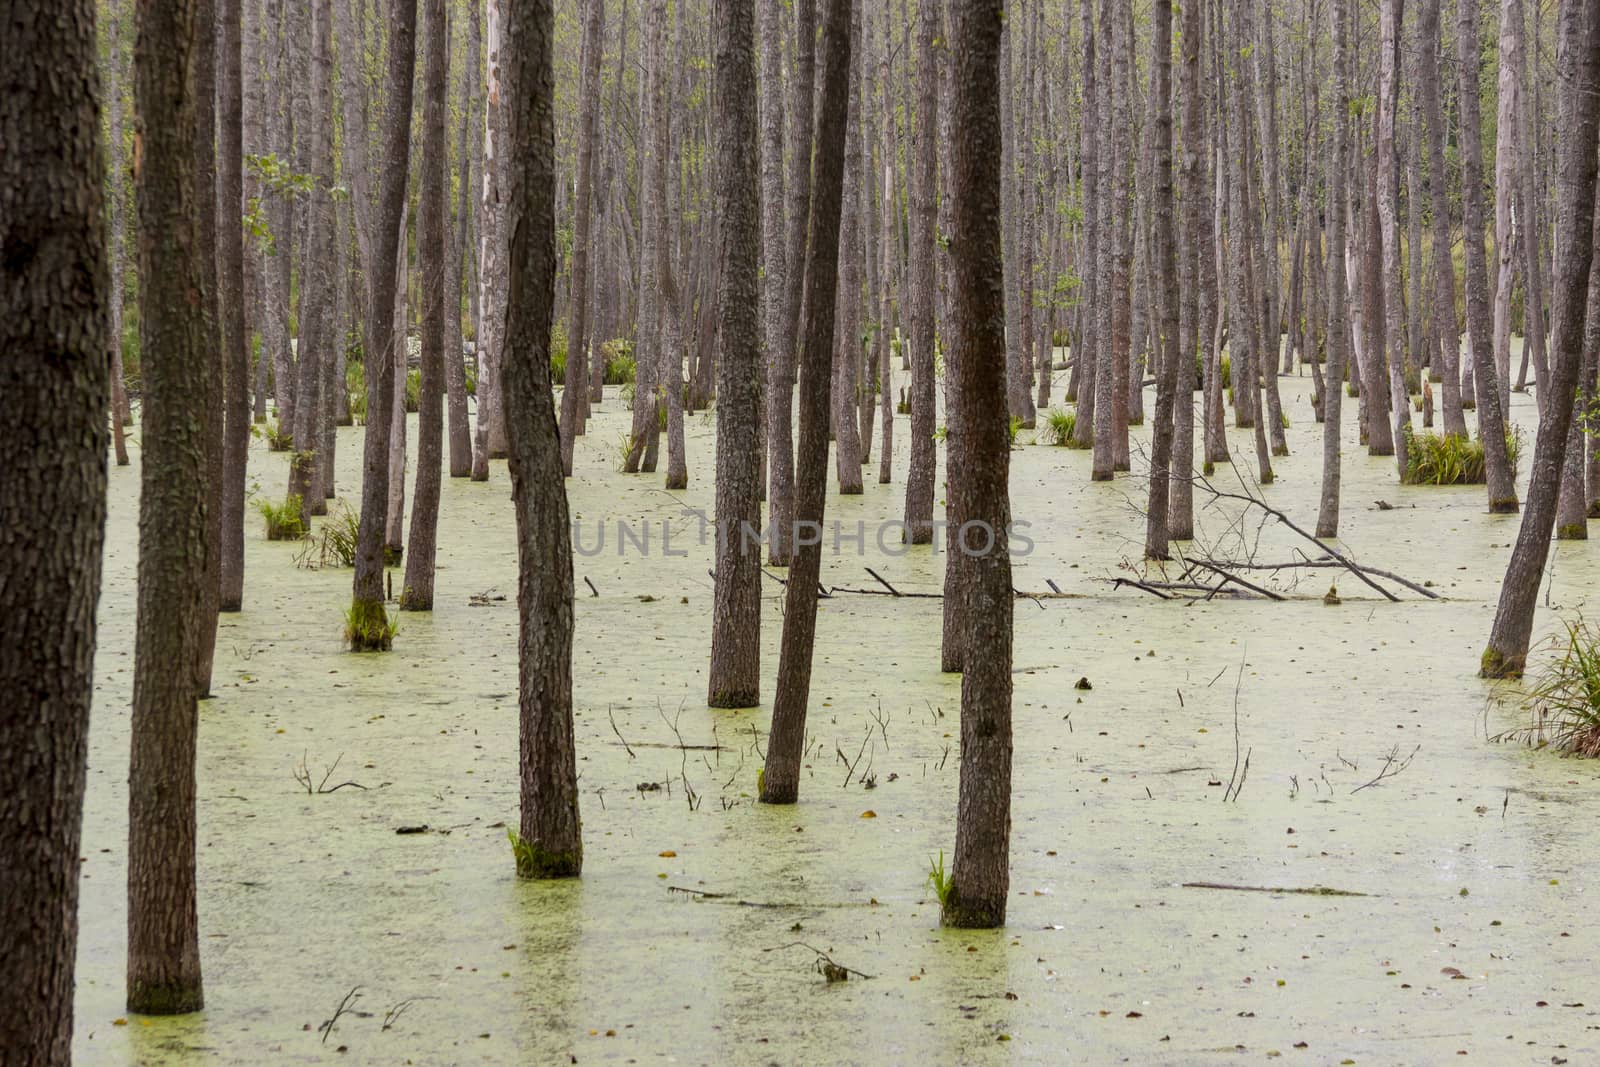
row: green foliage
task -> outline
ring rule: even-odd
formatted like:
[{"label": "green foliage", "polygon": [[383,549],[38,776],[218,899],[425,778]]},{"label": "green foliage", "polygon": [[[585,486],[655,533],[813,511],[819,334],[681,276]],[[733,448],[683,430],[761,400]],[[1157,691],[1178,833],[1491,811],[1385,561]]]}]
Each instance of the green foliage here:
[{"label": "green foliage", "polygon": [[552,384],[564,382],[568,357],[568,338],[565,323],[557,322],[552,326],[550,346],[550,363]]},{"label": "green foliage", "polygon": [[523,838],[515,831],[507,827],[507,833],[513,852],[518,877],[525,879],[535,879],[575,877],[580,873],[581,857],[563,853],[550,852]]},{"label": "green foliage", "polygon": [[266,540],[273,541],[299,540],[307,534],[307,523],[303,511],[303,500],[298,494],[288,496],[281,506],[264,499],[255,502],[255,508],[264,518],[266,525]]},{"label": "green foliage", "polygon": [[1039,432],[1038,441],[1062,447],[1078,447],[1075,437],[1077,422],[1077,412],[1068,410],[1052,410],[1046,414],[1044,427]]},{"label": "green foliage", "polygon": [[389,620],[382,603],[356,600],[346,612],[344,636],[352,652],[375,651],[389,651],[397,628],[395,623]]},{"label": "green foliage", "polygon": [[1565,635],[1551,638],[1550,647],[1561,656],[1540,674],[1536,683],[1523,700],[1521,707],[1532,716],[1528,725],[1501,735],[1500,740],[1518,740],[1588,758],[1600,757],[1600,634],[1581,617],[1564,623]]},{"label": "green foliage", "polygon": [[264,431],[269,450],[273,452],[287,452],[293,449],[293,437],[291,432],[285,428],[281,420],[267,425]]},{"label": "green foliage", "polygon": [[1008,422],[1008,443],[1013,448],[1017,447],[1017,440],[1019,431],[1023,428],[1024,420],[1019,416],[1012,415]]},{"label": "green foliage", "polygon": [[[1486,466],[1482,439],[1471,440],[1459,435],[1443,435],[1430,432],[1414,433],[1408,426],[1405,431],[1408,438],[1407,467],[1404,481],[1408,484],[1423,485],[1453,485],[1484,484],[1486,480]],[[1515,428],[1506,435],[1506,447],[1513,478],[1516,473],[1521,446],[1521,430]]]},{"label": "green foliage", "polygon": [[634,383],[636,375],[636,363],[632,341],[622,338],[617,338],[605,342],[601,347],[601,353],[604,364],[603,384],[620,386]]},{"label": "green foliage", "polygon": [[305,563],[307,567],[318,568],[331,566],[346,568],[354,567],[360,515],[342,503],[337,512],[329,514],[322,524],[312,547],[315,558],[308,552]]},{"label": "green foliage", "polygon": [[929,872],[926,879],[926,884],[932,888],[942,907],[946,905],[953,887],[951,875],[946,872],[943,850],[941,850],[936,861],[930,856],[929,861]]},{"label": "green foliage", "polygon": [[346,364],[346,386],[349,396],[349,409],[353,420],[358,423],[365,423],[367,410],[367,396],[364,375],[364,366],[359,360],[349,359]]},{"label": "green foliage", "polygon": [[414,413],[419,410],[420,392],[420,369],[408,370],[405,381],[404,410],[408,413]]}]

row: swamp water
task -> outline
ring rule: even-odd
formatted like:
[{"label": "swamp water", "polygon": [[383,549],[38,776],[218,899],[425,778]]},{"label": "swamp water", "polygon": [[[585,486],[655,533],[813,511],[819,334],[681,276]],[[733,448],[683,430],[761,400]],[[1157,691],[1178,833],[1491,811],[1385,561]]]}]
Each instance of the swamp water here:
[{"label": "swamp water", "polygon": [[[613,470],[627,414],[612,392],[580,441],[569,500],[591,549],[596,522],[611,527],[605,552],[576,560],[575,694],[586,860],[581,881],[519,883],[503,827],[517,824],[515,543],[505,463],[485,483],[444,482],[436,611],[401,615],[393,654],[350,656],[340,642],[351,572],[296,568],[297,545],[266,543],[254,512],[247,521],[246,612],[221,619],[213,698],[199,712],[199,904],[207,1011],[177,1020],[125,1016],[126,753],[132,680],[139,466],[113,469],[85,822],[75,1052],[79,1063],[1113,1063],[1457,1063],[1588,1063],[1600,1056],[1600,985],[1593,928],[1600,766],[1485,740],[1519,720],[1474,674],[1518,519],[1486,515],[1482,488],[1407,488],[1354,441],[1355,401],[1346,400],[1342,544],[1360,561],[1433,584],[1448,600],[1387,603],[1345,574],[1311,571],[1286,601],[1167,602],[1107,581],[1140,566],[1143,480],[1090,483],[1088,453],[1025,443],[1012,453],[1012,511],[1036,546],[1015,564],[1016,587],[1077,596],[1017,603],[1012,899],[1005,931],[944,932],[926,874],[942,850],[951,861],[959,758],[959,678],[938,673],[939,600],[841,594],[821,604],[801,804],[777,809],[752,803],[770,710],[707,710],[711,553],[682,507],[712,509],[714,414],[687,417],[691,488],[680,494]],[[909,421],[896,418],[896,481],[829,501],[829,518],[868,524],[867,554],[824,552],[825,585],[876,589],[868,565],[904,592],[938,592],[943,558],[881,552],[871,531],[900,515]],[[1308,528],[1315,522],[1322,446],[1305,379],[1283,379],[1291,449],[1264,495]],[[1600,577],[1600,547],[1576,542],[1555,549],[1537,633],[1580,608]],[[775,681],[782,588],[765,582],[763,698]],[[288,459],[254,446],[250,472],[266,499],[281,499]],[[1196,495],[1198,521],[1221,552],[1238,511]],[[339,488],[357,491],[361,429],[339,431]],[[1259,559],[1286,559],[1303,544],[1270,523],[1259,535]],[[804,942],[872,978],[827,984]],[[1362,897],[1184,887],[1185,882],[1342,890]],[[614,546],[619,519],[654,536],[649,555]],[[309,794],[294,776],[302,761],[315,782],[338,759],[325,794]],[[1513,416],[1532,433],[1533,398],[1518,394]],[[1234,457],[1254,456],[1249,431],[1229,431]],[[1235,802],[1222,794],[1247,753],[1249,767]],[[1369,789],[1391,752],[1410,765]],[[325,1038],[322,1026],[352,989],[359,992]],[[658,544],[663,521],[674,529],[671,557]],[[1255,543],[1259,514],[1234,527]],[[1333,580],[1344,603],[1320,601]]]}]

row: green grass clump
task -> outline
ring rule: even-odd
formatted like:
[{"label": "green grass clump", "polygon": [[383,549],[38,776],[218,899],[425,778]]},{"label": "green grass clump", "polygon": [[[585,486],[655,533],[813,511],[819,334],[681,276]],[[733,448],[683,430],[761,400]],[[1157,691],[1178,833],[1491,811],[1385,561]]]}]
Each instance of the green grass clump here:
[{"label": "green grass clump", "polygon": [[631,342],[623,338],[606,341],[600,348],[604,363],[603,384],[621,386],[634,383],[636,375],[636,363]]},{"label": "green grass clump", "polygon": [[1012,415],[1008,421],[1008,443],[1013,448],[1017,447],[1019,431],[1024,427],[1024,420],[1019,416]]},{"label": "green grass clump", "polygon": [[409,370],[406,375],[404,401],[404,410],[408,413],[414,413],[419,410],[420,394],[420,370]]},{"label": "green grass clump", "polygon": [[267,500],[256,501],[255,507],[265,520],[267,541],[299,540],[307,534],[307,523],[303,513],[303,502],[299,494],[288,496],[281,507]]},{"label": "green grass clump", "polygon": [[307,557],[306,566],[319,569],[325,567],[354,567],[360,515],[342,503],[336,512],[331,512],[321,526]]},{"label": "green grass clump", "polygon": [[518,877],[525,879],[540,879],[574,877],[579,875],[581,868],[581,855],[550,852],[523,838],[515,831],[508,828],[507,833],[513,852]]},{"label": "green grass clump", "polygon": [[1586,758],[1600,757],[1600,633],[1579,617],[1565,623],[1565,635],[1552,638],[1551,647],[1561,655],[1538,676],[1538,681],[1523,700],[1522,708],[1532,716],[1529,724],[1500,736],[1498,740],[1516,740]]},{"label": "green grass clump", "polygon": [[926,879],[926,884],[932,888],[942,907],[947,904],[953,885],[951,874],[946,871],[943,851],[941,850],[936,861],[930,856],[929,861],[929,872]]},{"label": "green grass clump", "polygon": [[367,398],[363,364],[355,359],[347,360],[345,375],[347,392],[349,396],[349,408],[353,421],[364,424],[367,411]]},{"label": "green grass clump", "polygon": [[264,433],[270,452],[286,452],[293,450],[293,437],[292,432],[283,426],[281,420],[265,425]]},{"label": "green grass clump", "polygon": [[[1458,435],[1443,435],[1431,432],[1415,433],[1408,429],[1406,483],[1420,485],[1459,485],[1484,484],[1486,480],[1486,463],[1481,439],[1471,440]],[[1507,434],[1506,445],[1513,478],[1516,472],[1521,443],[1520,431],[1514,430]]]},{"label": "green grass clump", "polygon": [[375,651],[390,651],[397,624],[388,619],[382,603],[356,600],[346,612],[344,637],[352,652]]},{"label": "green grass clump", "polygon": [[557,322],[552,326],[550,348],[550,357],[551,379],[553,384],[564,384],[568,355],[568,338],[565,323]]},{"label": "green grass clump", "polygon": [[1066,447],[1070,447],[1073,442],[1077,419],[1076,411],[1053,410],[1046,413],[1044,423],[1039,433],[1039,440],[1043,443]]}]

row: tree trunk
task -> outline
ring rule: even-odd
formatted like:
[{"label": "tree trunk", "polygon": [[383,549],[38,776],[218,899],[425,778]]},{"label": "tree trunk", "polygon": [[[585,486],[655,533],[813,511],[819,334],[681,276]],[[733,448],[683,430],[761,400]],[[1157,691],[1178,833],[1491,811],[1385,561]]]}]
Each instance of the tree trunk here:
[{"label": "tree trunk", "polygon": [[[1172,0],[1156,0],[1152,14],[1151,77],[1154,165],[1152,257],[1160,311],[1153,348],[1157,381],[1145,550],[1146,559],[1169,559],[1169,505],[1172,483],[1186,474],[1172,465],[1173,410],[1180,388],[1178,369],[1183,360],[1178,323],[1180,296],[1177,279],[1173,155],[1171,71]],[[1192,389],[1182,395],[1185,401],[1192,401]]]},{"label": "tree trunk", "polygon": [[[1380,80],[1376,150],[1377,213],[1381,245],[1384,318],[1382,340],[1375,348],[1374,361],[1387,357],[1388,382],[1392,415],[1391,452],[1374,451],[1374,453],[1395,455],[1399,481],[1405,481],[1409,453],[1410,402],[1405,373],[1405,310],[1403,301],[1398,200],[1399,171],[1395,157],[1396,123],[1400,74],[1399,66],[1400,32],[1404,0],[1382,0],[1380,11]],[[1379,420],[1379,413],[1374,409],[1374,426]]]},{"label": "tree trunk", "polygon": [[346,637],[353,651],[389,649],[393,634],[384,606],[384,543],[389,475],[388,457],[392,403],[396,387],[394,372],[396,346],[403,352],[404,336],[394,336],[397,281],[409,157],[415,42],[416,0],[390,0],[388,58],[384,84],[390,119],[385,135],[373,229],[373,253],[368,262],[365,343],[367,415],[363,447],[363,480],[351,608],[347,616]]},{"label": "tree trunk", "polygon": [[[500,395],[500,376],[502,337],[506,315],[505,235],[502,226],[504,180],[500,156],[503,137],[501,84],[503,0],[485,0],[488,13],[485,49],[485,123],[482,154],[482,188],[479,228],[478,278],[480,313],[476,333],[478,372],[476,388],[477,416],[474,438],[473,481],[488,480],[488,460],[506,455],[506,423]],[[475,3],[472,18],[477,18]]]},{"label": "tree trunk", "polygon": [[1093,443],[1097,406],[1097,377],[1100,364],[1099,309],[1102,303],[1098,269],[1101,232],[1098,219],[1100,155],[1099,83],[1095,28],[1092,15],[1093,0],[1080,0],[1079,10],[1083,41],[1082,71],[1083,83],[1080,130],[1082,144],[1080,194],[1083,218],[1085,256],[1081,270],[1082,295],[1079,302],[1081,325],[1072,354],[1076,384],[1076,416],[1073,446],[1086,449]]},{"label": "tree trunk", "polygon": [[760,396],[758,260],[760,225],[754,38],[754,0],[721,0],[714,14],[715,92],[716,210],[721,223],[719,245],[716,490],[717,539],[708,705],[720,708],[745,708],[759,705],[761,559],[757,420],[761,417]]},{"label": "tree trunk", "polygon": [[[9,1063],[49,1065],[71,1064],[82,818],[106,504],[110,349],[121,340],[111,331],[110,269],[102,207],[104,176],[99,141],[96,4],[74,1],[10,6],[5,49],[0,59],[7,89],[0,107],[8,140],[0,159],[0,247],[7,249],[7,282],[0,290],[0,385],[8,415],[0,424],[0,443],[9,459],[0,495],[0,613],[7,631],[0,655],[0,880],[0,968],[8,977],[8,994],[0,1004],[0,1044]],[[168,672],[172,699],[193,705],[194,692],[180,672]],[[145,449],[144,466],[170,458],[166,442],[150,441]],[[199,515],[165,516],[193,531]],[[166,175],[181,177],[182,165],[165,168]],[[184,620],[172,618],[168,627],[181,633]],[[113,31],[113,64],[120,62]]]},{"label": "tree trunk", "polygon": [[1345,185],[1348,164],[1351,86],[1349,77],[1348,30],[1352,0],[1333,0],[1330,10],[1333,47],[1333,152],[1328,164],[1327,203],[1335,206],[1327,212],[1327,300],[1326,361],[1321,398],[1323,426],[1323,466],[1316,537],[1337,538],[1340,512],[1342,405],[1348,331],[1346,262]]},{"label": "tree trunk", "polygon": [[551,384],[549,353],[556,260],[554,195],[555,177],[553,60],[554,15],[551,0],[530,0],[508,5],[504,115],[508,147],[508,309],[505,335],[504,394],[511,449],[510,468],[518,530],[519,686],[521,810],[519,839],[514,841],[518,876],[525,878],[573,877],[581,872],[582,855],[572,699],[573,580],[569,521]]},{"label": "tree trunk", "polygon": [[1001,190],[997,62],[1003,14],[1000,0],[957,0],[952,4],[954,57],[952,198],[954,202],[952,249],[955,330],[951,369],[961,378],[960,418],[965,442],[962,465],[953,470],[952,491],[962,499],[963,524],[952,549],[970,556],[973,571],[966,585],[965,647],[984,651],[967,657],[962,681],[960,790],[953,868],[947,892],[942,896],[941,923],[947,926],[984,928],[1004,925],[1008,880],[1012,746],[1012,618],[1014,599],[1007,536],[1009,524],[1009,441],[1004,383],[999,372],[1006,354],[1001,318],[992,310],[1001,305],[1003,281],[999,233]]},{"label": "tree trunk", "polygon": [[641,115],[640,211],[641,229],[640,313],[636,357],[637,373],[628,452],[624,464],[624,472],[654,471],[654,464],[645,460],[658,427],[659,381],[664,315],[661,310],[661,243],[663,231],[660,221],[664,200],[668,125],[664,85],[666,78],[666,11],[651,3],[646,12],[646,62],[641,80],[645,97]]},{"label": "tree trunk", "polygon": [[1168,535],[1173,540],[1193,539],[1194,399],[1201,315],[1199,275],[1206,178],[1203,165],[1205,134],[1203,125],[1200,62],[1201,17],[1199,4],[1182,4],[1181,69],[1183,104],[1183,132],[1181,226],[1182,239],[1179,246],[1179,353],[1175,376],[1172,468],[1174,473],[1168,504]]},{"label": "tree trunk", "polygon": [[210,285],[211,261],[197,255],[201,209],[214,214],[214,202],[200,202],[196,161],[196,67],[200,52],[212,50],[211,38],[196,34],[197,5],[191,0],[139,0],[133,68],[142,157],[135,174],[139,229],[140,324],[144,387],[138,600],[129,784],[128,932],[127,1009],[143,1014],[182,1014],[203,1007],[195,896],[195,753],[198,710],[195,671],[200,655],[213,504],[208,491],[208,326],[203,302],[194,297]]},{"label": "tree trunk", "polygon": [[760,793],[762,803],[794,803],[798,797],[814,641],[827,471],[833,328],[834,324],[850,74],[852,0],[827,0],[822,31],[822,77],[816,129],[814,188],[810,190],[810,233],[805,261],[805,327],[800,350],[800,419],[795,488],[795,554],[789,570],[776,694]]},{"label": "tree trunk", "polygon": [[928,2],[919,5],[917,17],[916,100],[910,162],[912,199],[909,214],[909,340],[912,365],[910,394],[910,443],[904,514],[905,538],[912,545],[932,542],[937,453],[935,437],[936,415],[935,302],[937,294],[935,245],[937,182],[938,72],[935,57],[935,41],[938,36],[939,4]]},{"label": "tree trunk", "polygon": [[1498,264],[1494,309],[1494,345],[1502,414],[1510,420],[1511,342],[1511,308],[1516,268],[1515,201],[1518,195],[1517,126],[1522,117],[1520,77],[1522,13],[1521,0],[1501,0],[1498,40],[1499,62],[1495,173],[1495,241]]},{"label": "tree trunk", "polygon": [[409,368],[410,270],[405,209],[401,208],[395,268],[394,343],[392,349],[392,388],[388,442],[388,474],[385,516],[384,552],[387,565],[399,565],[403,560],[404,528],[405,474],[407,466],[407,435],[406,402]]},{"label": "tree trunk", "polygon": [[1554,279],[1555,309],[1550,379],[1532,463],[1527,505],[1507,570],[1492,631],[1481,661],[1481,675],[1490,678],[1521,677],[1525,665],[1542,574],[1545,567],[1582,356],[1585,315],[1592,253],[1596,164],[1597,87],[1600,83],[1600,18],[1590,4],[1565,4],[1558,15],[1558,79],[1560,91],[1558,203],[1555,246],[1558,250]]},{"label": "tree trunk", "polygon": [[123,187],[125,170],[122,77],[124,64],[121,25],[121,2],[113,0],[106,7],[107,60],[101,67],[105,104],[108,114],[109,160],[106,205],[110,232],[107,258],[111,285],[108,309],[110,314],[109,335],[112,398],[111,407],[112,439],[118,467],[129,464],[126,435],[131,412],[127,401],[122,357],[123,254],[127,212]]},{"label": "tree trunk", "polygon": [[789,263],[784,224],[784,105],[780,0],[758,0],[761,74],[760,116],[761,128],[762,294],[762,336],[765,359],[765,383],[770,559],[779,563],[782,541],[776,497],[779,481],[784,481],[792,499],[793,461],[791,395],[785,388],[785,371],[790,357],[791,341],[785,310],[789,271],[800,267]]},{"label": "tree trunk", "polygon": [[862,252],[859,202],[861,195],[861,141],[855,133],[861,111],[859,60],[859,7],[852,16],[852,52],[839,260],[838,300],[833,351],[834,384],[832,389],[836,468],[840,495],[859,495],[864,491],[861,473],[861,443],[857,418],[857,392],[862,330],[860,321]]},{"label": "tree trunk", "polygon": [[[468,255],[471,247],[472,215],[471,179],[473,175],[471,138],[479,93],[480,44],[476,11],[478,5],[474,3],[464,53],[462,119],[457,149],[458,193],[453,244],[447,269],[449,273],[446,303],[446,339],[444,351],[444,372],[447,394],[449,476],[453,478],[469,477],[472,469],[472,446],[465,376],[462,318],[462,291],[468,279]],[[448,188],[441,194],[448,198]]]},{"label": "tree trunk", "polygon": [[1482,191],[1483,172],[1479,110],[1479,80],[1480,46],[1477,6],[1467,3],[1458,5],[1457,57],[1458,61],[1458,140],[1461,146],[1465,307],[1475,384],[1478,436],[1484,448],[1489,512],[1514,513],[1519,507],[1514,479],[1507,454],[1504,391],[1500,388],[1495,345],[1495,334],[1490,312],[1487,261],[1483,240],[1485,225]]},{"label": "tree trunk", "polygon": [[[577,105],[578,113],[575,212],[571,265],[572,298],[570,302],[567,361],[564,379],[560,422],[562,466],[567,477],[572,474],[574,442],[584,419],[590,334],[587,296],[591,257],[595,144],[598,134],[601,59],[604,48],[604,0],[583,0],[581,62]],[[602,359],[596,346],[596,361]]]},{"label": "tree trunk", "polygon": [[[1422,0],[1419,27],[1418,89],[1426,130],[1432,219],[1434,329],[1441,342],[1436,353],[1443,387],[1444,433],[1467,437],[1460,387],[1461,332],[1457,327],[1455,304],[1455,275],[1451,249],[1445,145],[1446,133],[1441,104],[1439,51],[1442,47],[1440,23],[1440,0]],[[1477,238],[1481,255],[1481,228]]]},{"label": "tree trunk", "polygon": [[423,37],[426,47],[423,81],[424,99],[420,142],[419,204],[424,204],[418,233],[421,363],[419,380],[417,470],[400,609],[407,611],[433,610],[439,504],[443,458],[444,372],[448,279],[445,228],[446,119],[449,41],[444,0],[423,0]]}]

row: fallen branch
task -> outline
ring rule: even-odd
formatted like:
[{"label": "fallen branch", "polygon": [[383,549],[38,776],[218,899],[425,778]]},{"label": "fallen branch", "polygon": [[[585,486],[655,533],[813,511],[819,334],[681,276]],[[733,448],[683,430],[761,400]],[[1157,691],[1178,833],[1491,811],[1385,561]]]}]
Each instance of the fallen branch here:
[{"label": "fallen branch", "polygon": [[1182,887],[1187,888],[1294,895],[1353,897],[1366,897],[1371,895],[1366,893],[1322,887],[1312,887],[1308,888],[1241,885],[1201,881],[1182,883]]},{"label": "fallen branch", "polygon": [[[1242,570],[1278,571],[1292,569],[1348,569],[1346,564],[1335,559],[1303,560],[1269,564],[1262,564],[1251,562],[1236,563],[1230,565]],[[1370,567],[1362,567],[1367,573],[1390,580],[1429,599],[1443,599],[1439,593],[1386,570]],[[1191,558],[1190,562],[1201,565],[1211,565],[1214,561]]]},{"label": "fallen branch", "polygon": [[823,951],[802,942],[792,942],[786,944],[763,949],[762,952],[780,951],[795,947],[802,947],[815,954],[815,969],[830,983],[848,980],[849,975],[853,974],[863,979],[870,980],[873,976],[852,968],[839,964]]},{"label": "fallen branch", "polygon": [[1351,791],[1352,795],[1364,789],[1378,784],[1399,774],[1409,766],[1420,748],[1420,743],[1403,759],[1398,758],[1398,745],[1394,746],[1386,757],[1383,765],[1379,772],[1373,779],[1357,787]]}]

